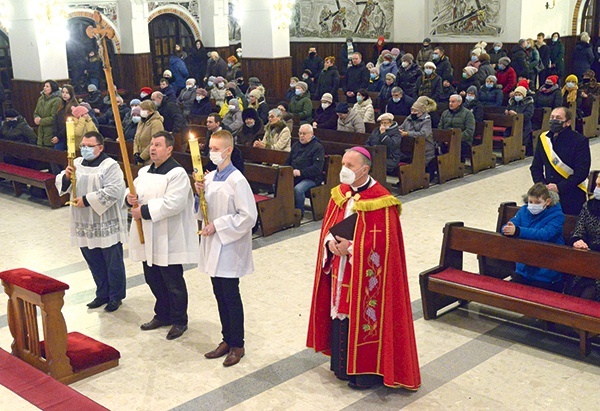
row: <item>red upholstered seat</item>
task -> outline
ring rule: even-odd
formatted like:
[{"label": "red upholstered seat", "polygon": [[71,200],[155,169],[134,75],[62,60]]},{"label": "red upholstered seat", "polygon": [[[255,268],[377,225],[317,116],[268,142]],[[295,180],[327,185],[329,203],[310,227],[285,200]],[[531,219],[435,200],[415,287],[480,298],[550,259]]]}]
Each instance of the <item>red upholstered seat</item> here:
[{"label": "red upholstered seat", "polygon": [[504,138],[505,137],[499,136],[493,136],[493,141],[500,142],[502,142]]},{"label": "red upholstered seat", "polygon": [[42,295],[48,294],[69,289],[69,285],[48,276],[23,268],[14,269],[0,272],[0,279],[37,294]]},{"label": "red upholstered seat", "polygon": [[399,161],[398,166],[409,165],[411,164],[409,163],[404,162],[400,162]]},{"label": "red upholstered seat", "polygon": [[[67,350],[66,354],[69,359],[74,372],[78,372],[91,367],[110,361],[116,360],[120,358],[120,354],[118,350],[110,346],[77,332],[72,332],[67,334]],[[43,358],[45,356],[45,349],[43,340],[40,344]]]},{"label": "red upholstered seat", "polygon": [[432,278],[476,288],[519,299],[541,304],[552,307],[594,317],[600,318],[600,302],[596,302],[535,287],[511,282],[491,277],[485,276],[451,268],[447,268],[441,272],[430,276]]},{"label": "red upholstered seat", "polygon": [[506,132],[507,127],[499,126],[493,126],[493,133],[496,134],[504,134],[505,130]]},{"label": "red upholstered seat", "polygon": [[256,203],[267,200],[272,199],[272,197],[265,196],[256,194],[254,194],[254,198]]},{"label": "red upholstered seat", "polygon": [[3,163],[0,163],[0,171],[8,173],[13,175],[17,175],[22,176],[29,179],[41,181],[51,180],[55,180],[55,175],[51,173],[44,172],[15,165]]}]

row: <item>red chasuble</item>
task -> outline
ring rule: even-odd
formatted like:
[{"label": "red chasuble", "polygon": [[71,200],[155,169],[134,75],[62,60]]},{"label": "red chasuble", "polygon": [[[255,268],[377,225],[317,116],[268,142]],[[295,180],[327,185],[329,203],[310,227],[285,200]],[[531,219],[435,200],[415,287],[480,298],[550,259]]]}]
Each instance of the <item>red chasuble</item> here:
[{"label": "red chasuble", "polygon": [[[390,387],[403,387],[415,391],[421,384],[408,284],[404,246],[399,217],[401,203],[380,184],[376,182],[373,186],[355,195],[354,208],[358,215],[353,241],[352,266],[344,272],[351,277],[348,282],[348,304],[349,320],[347,370],[348,375],[365,374],[375,374],[383,376],[384,384]],[[332,277],[323,267],[325,249],[323,243],[330,227],[343,220],[347,202],[351,195],[351,186],[343,184],[334,188],[322,226],[308,330],[307,346],[330,356],[331,310]],[[327,264],[333,272],[339,268],[339,257],[333,256],[333,262]]]}]

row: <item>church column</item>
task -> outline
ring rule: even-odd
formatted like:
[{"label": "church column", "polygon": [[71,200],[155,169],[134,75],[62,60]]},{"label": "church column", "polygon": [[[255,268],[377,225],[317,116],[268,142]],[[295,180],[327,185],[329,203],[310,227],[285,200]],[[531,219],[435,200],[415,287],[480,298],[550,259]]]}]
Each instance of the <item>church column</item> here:
[{"label": "church column", "polygon": [[242,61],[242,68],[246,81],[252,76],[258,77],[264,85],[269,97],[281,98],[287,90],[292,71],[292,59],[290,55],[289,24],[289,17],[291,13],[286,13],[288,1],[280,0],[276,1],[270,0],[244,0],[240,3],[242,7],[241,16],[241,33],[243,54]]},{"label": "church column", "polygon": [[147,3],[129,0],[118,0],[118,22],[121,45],[121,53],[115,55],[119,62],[113,68],[117,67],[118,71],[114,73],[115,82],[119,88],[124,88],[128,90],[132,98],[139,98],[139,90],[143,87],[153,87],[153,68],[148,25],[148,10]]},{"label": "church column", "polygon": [[33,125],[33,112],[45,80],[54,79],[60,84],[68,82],[68,71],[66,51],[66,40],[67,36],[65,14],[61,12],[60,7],[47,8],[40,11],[39,2],[35,0],[12,0],[11,5],[11,14],[7,21],[11,50],[11,55],[14,77],[12,81],[12,99],[14,108],[27,119],[29,123]]}]

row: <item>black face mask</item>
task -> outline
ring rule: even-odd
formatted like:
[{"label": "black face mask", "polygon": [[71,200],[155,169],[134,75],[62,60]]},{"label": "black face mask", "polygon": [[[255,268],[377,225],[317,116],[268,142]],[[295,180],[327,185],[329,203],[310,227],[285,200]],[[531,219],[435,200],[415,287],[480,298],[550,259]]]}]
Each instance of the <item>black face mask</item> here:
[{"label": "black face mask", "polygon": [[314,57],[316,54],[316,52],[310,52],[309,55],[310,57]]},{"label": "black face mask", "polygon": [[417,114],[411,113],[410,116],[412,120],[417,120],[419,117],[419,115]]},{"label": "black face mask", "polygon": [[563,121],[556,119],[553,119],[549,120],[549,130],[556,134],[560,133],[564,128],[564,125],[565,121]]}]

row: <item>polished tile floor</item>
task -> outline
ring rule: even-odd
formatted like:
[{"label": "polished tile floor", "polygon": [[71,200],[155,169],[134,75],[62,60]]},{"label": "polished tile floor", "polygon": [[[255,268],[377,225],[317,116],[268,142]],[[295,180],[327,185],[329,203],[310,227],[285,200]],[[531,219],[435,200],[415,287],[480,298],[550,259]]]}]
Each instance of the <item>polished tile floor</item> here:
[{"label": "polished tile floor", "polygon": [[[69,331],[79,331],[116,347],[123,355],[119,367],[76,383],[71,387],[112,410],[336,410],[405,409],[584,410],[597,409],[600,398],[600,346],[585,361],[578,358],[578,341],[543,331],[537,321],[474,304],[454,311],[434,321],[423,321],[417,275],[438,262],[444,222],[464,221],[466,225],[493,230],[500,201],[519,201],[531,184],[528,159],[403,197],[402,220],[423,385],[417,393],[384,388],[374,391],[354,392],[329,372],[327,358],[304,348],[320,223],[306,223],[297,229],[254,240],[256,273],[241,280],[246,319],[246,356],[234,367],[224,368],[219,360],[207,360],[202,356],[220,341],[218,316],[208,277],[192,267],[185,273],[190,297],[188,333],[176,341],[165,340],[167,328],[143,333],[138,326],[152,317],[153,298],[143,279],[141,264],[126,260],[128,283],[127,299],[116,313],[87,309],[85,304],[94,298],[94,283],[78,249],[70,246],[68,208],[55,210],[26,196],[14,198],[7,183],[0,183],[0,270],[23,266],[56,277],[70,285],[63,310]],[[11,338],[6,322],[6,296],[0,293],[0,347],[10,351]],[[0,386],[0,410],[34,408]],[[593,159],[600,157],[600,143],[592,142]],[[465,260],[466,269],[477,270],[476,259]]]}]

